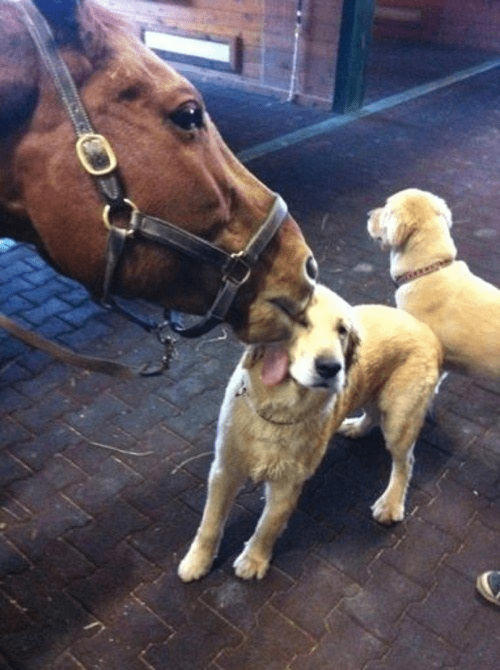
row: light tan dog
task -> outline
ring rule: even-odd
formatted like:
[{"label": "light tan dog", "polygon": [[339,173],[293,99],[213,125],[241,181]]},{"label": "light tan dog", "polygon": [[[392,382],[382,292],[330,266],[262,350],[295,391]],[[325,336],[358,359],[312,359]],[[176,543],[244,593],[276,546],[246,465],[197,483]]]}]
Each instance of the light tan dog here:
[{"label": "light tan dog", "polygon": [[[207,499],[200,526],[188,552],[179,565],[178,573],[183,582],[199,579],[209,571],[218,549],[226,517],[237,491],[247,478],[266,482],[266,504],[255,532],[234,564],[237,576],[247,579],[263,577],[268,569],[274,544],[295,507],[305,480],[313,474],[324,455],[331,436],[337,431],[352,437],[363,435],[376,421],[380,422],[387,446],[392,456],[392,469],[388,486],[372,508],[375,520],[388,524],[403,519],[405,497],[412,470],[414,446],[439,377],[443,350],[431,330],[401,310],[378,305],[351,307],[337,295],[325,287],[318,285],[301,324],[295,324],[291,341],[286,344],[248,347],[229,382],[220,412],[214,459],[209,475]],[[358,418],[345,418],[361,407],[366,413]]]},{"label": "light tan dog", "polygon": [[456,261],[457,251],[450,234],[452,223],[451,213],[444,200],[430,193],[416,189],[406,189],[389,197],[384,207],[369,212],[368,231],[371,237],[380,241],[383,248],[390,247],[390,273],[398,288],[396,292],[396,304],[431,327],[443,344],[445,355],[445,368],[468,374],[500,378],[500,289],[472,274],[464,261]]}]

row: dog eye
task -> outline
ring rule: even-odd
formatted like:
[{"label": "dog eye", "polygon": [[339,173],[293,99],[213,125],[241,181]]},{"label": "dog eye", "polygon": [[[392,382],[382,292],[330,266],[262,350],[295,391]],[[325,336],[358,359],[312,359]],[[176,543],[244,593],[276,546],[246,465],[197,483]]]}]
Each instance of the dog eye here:
[{"label": "dog eye", "polygon": [[346,324],[339,324],[337,328],[337,333],[338,331],[339,336],[344,337],[348,335],[348,328],[344,325]]}]

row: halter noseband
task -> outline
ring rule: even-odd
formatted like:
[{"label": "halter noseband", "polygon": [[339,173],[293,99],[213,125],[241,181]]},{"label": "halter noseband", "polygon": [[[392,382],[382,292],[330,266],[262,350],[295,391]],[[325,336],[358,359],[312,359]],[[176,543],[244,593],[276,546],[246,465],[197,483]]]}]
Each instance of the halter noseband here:
[{"label": "halter noseband", "polygon": [[[108,231],[105,275],[100,300],[103,305],[117,308],[128,316],[131,316],[116,304],[110,293],[117,268],[123,253],[127,239],[136,238],[148,240],[172,248],[187,256],[215,267],[221,274],[221,286],[211,307],[205,316],[194,326],[186,328],[169,314],[169,325],[174,331],[185,337],[196,337],[204,334],[225,320],[228,311],[240,287],[249,279],[254,265],[281,225],[288,213],[287,205],[280,196],[276,194],[271,210],[259,229],[250,240],[244,250],[236,253],[229,253],[205,240],[179,228],[170,222],[144,214],[126,197],[116,171],[117,161],[114,153],[106,138],[94,131],[68,68],[59,53],[51,30],[45,19],[31,0],[17,0],[13,3],[19,8],[24,22],[49,73],[72,122],[77,137],[76,152],[81,165],[93,178],[101,195],[106,203],[103,212],[103,221]],[[114,215],[129,212],[128,228],[115,227],[111,221]]]}]

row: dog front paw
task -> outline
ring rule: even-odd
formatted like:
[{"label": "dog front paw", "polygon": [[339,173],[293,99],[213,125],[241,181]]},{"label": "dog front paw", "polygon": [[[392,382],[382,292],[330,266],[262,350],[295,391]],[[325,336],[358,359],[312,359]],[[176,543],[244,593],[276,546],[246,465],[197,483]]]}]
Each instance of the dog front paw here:
[{"label": "dog front paw", "polygon": [[200,579],[208,573],[213,563],[213,557],[211,553],[204,550],[194,542],[193,543],[188,552],[179,564],[177,574],[183,582],[188,582]]},{"label": "dog front paw", "polygon": [[404,503],[395,503],[390,501],[386,496],[382,495],[371,507],[374,519],[378,522],[385,525],[389,525],[403,520],[404,516]]},{"label": "dog front paw", "polygon": [[270,561],[270,558],[266,558],[253,555],[245,549],[236,559],[233,564],[236,575],[241,578],[249,580],[255,578],[260,580],[264,577],[268,570]]}]

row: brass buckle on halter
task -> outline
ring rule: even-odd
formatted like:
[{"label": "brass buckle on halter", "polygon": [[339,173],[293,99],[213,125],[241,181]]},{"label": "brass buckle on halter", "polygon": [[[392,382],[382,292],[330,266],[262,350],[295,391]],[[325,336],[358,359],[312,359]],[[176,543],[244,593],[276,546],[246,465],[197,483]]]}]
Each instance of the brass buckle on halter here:
[{"label": "brass buckle on halter", "polygon": [[76,150],[77,156],[82,166],[87,172],[93,176],[102,176],[108,174],[116,168],[117,164],[117,160],[112,148],[104,136],[96,133],[87,133],[79,137],[76,143]]}]

